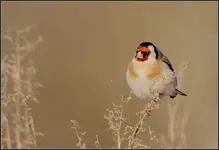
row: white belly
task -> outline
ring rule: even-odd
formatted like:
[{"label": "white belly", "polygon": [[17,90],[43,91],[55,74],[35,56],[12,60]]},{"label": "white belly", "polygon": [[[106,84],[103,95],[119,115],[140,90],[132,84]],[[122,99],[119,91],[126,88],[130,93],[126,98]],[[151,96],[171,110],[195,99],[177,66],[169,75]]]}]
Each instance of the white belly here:
[{"label": "white belly", "polygon": [[134,94],[141,99],[145,99],[145,100],[151,97],[151,93],[150,90],[153,85],[154,82],[151,79],[150,81],[143,77],[138,77],[140,78],[133,79],[128,76],[128,74],[127,72],[126,78],[128,85]]},{"label": "white belly", "polygon": [[[166,90],[167,85],[171,85],[171,83],[172,79],[170,79],[170,75],[166,73],[163,73],[163,75],[164,79],[160,77],[153,80],[145,78],[145,73],[140,73],[138,78],[134,79],[130,78],[127,70],[126,78],[128,85],[134,94],[141,99],[147,100],[153,97],[151,91],[155,90],[164,95],[168,95],[169,93],[167,89]],[[172,88],[172,86],[169,87]]]}]

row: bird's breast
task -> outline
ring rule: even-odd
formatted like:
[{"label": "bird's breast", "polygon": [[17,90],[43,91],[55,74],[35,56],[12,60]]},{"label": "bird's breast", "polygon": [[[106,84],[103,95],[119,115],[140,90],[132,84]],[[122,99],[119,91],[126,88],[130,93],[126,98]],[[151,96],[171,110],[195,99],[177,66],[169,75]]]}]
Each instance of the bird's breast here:
[{"label": "bird's breast", "polygon": [[127,76],[127,81],[129,86],[133,92],[136,96],[142,99],[146,99],[151,96],[151,90],[156,87],[160,87],[158,86],[162,83],[159,81],[164,72],[164,68],[161,62],[159,60],[154,63],[149,65],[145,63],[139,63],[131,62],[129,65],[126,76]]},{"label": "bird's breast", "polygon": [[128,70],[130,78],[135,79],[140,78],[138,77],[143,77],[147,79],[153,80],[154,79],[160,75],[162,75],[162,73],[164,69],[164,67],[161,61],[160,60],[156,60],[154,63],[149,65],[150,64],[144,63],[137,63],[132,61],[129,65],[128,68]]},{"label": "bird's breast", "polygon": [[164,71],[164,67],[162,62],[159,60],[157,60],[154,64],[148,65],[146,69],[147,71],[147,75],[146,73],[145,77],[152,80],[162,75],[163,71]]}]

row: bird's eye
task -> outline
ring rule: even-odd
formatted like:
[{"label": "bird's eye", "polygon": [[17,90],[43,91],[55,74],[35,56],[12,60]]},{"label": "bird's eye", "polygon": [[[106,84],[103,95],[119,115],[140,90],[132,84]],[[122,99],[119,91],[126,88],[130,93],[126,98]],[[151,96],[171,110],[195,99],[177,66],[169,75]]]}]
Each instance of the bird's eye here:
[{"label": "bird's eye", "polygon": [[150,52],[143,52],[141,53],[145,56],[149,56]]}]

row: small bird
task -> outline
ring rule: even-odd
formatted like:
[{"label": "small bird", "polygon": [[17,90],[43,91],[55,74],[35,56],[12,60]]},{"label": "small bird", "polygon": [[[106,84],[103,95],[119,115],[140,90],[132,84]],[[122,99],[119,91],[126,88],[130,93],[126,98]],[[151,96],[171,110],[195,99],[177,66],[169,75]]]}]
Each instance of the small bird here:
[{"label": "small bird", "polygon": [[158,94],[160,99],[161,98],[165,96],[168,96],[173,99],[175,98],[177,94],[184,96],[188,96],[187,95],[176,88],[177,84],[177,77],[175,76],[175,72],[172,66],[170,61],[168,59],[153,43],[149,42],[143,42],[137,47],[136,54],[128,65],[128,68],[126,74],[126,78],[128,85],[133,93],[138,97],[138,98],[147,100],[149,99],[153,99],[153,95],[152,91],[156,91]]}]

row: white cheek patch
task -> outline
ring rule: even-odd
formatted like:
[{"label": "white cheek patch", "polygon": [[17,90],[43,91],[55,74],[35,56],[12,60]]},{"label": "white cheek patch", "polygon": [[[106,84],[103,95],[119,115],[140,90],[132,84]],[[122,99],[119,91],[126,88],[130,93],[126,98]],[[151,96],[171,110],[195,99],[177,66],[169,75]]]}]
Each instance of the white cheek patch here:
[{"label": "white cheek patch", "polygon": [[153,59],[151,60],[155,59],[156,55],[155,53],[154,46],[153,45],[149,45],[148,47],[151,52],[149,56],[149,59]]},{"label": "white cheek patch", "polygon": [[154,53],[154,46],[150,45],[148,47],[152,53],[153,51]]}]

